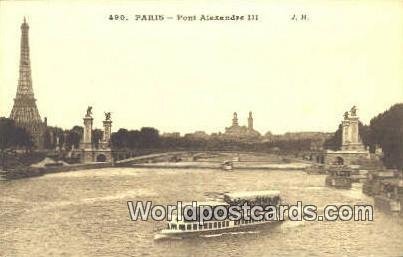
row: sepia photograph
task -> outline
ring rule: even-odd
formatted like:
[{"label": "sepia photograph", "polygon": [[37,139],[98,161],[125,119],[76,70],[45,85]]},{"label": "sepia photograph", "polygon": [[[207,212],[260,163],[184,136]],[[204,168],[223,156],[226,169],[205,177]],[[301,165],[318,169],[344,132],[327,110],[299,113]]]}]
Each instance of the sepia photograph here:
[{"label": "sepia photograph", "polygon": [[79,0],[0,0],[0,256],[9,257],[68,257],[150,256],[154,257],[222,256],[256,257],[293,256],[403,256],[403,0],[285,0],[188,1],[170,0],[107,0],[101,1]]}]

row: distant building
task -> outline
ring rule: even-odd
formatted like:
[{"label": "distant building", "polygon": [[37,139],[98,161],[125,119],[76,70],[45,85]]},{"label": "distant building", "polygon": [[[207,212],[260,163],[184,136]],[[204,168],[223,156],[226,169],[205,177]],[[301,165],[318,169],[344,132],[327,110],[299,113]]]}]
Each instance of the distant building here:
[{"label": "distant building", "polygon": [[244,140],[249,140],[253,139],[255,140],[260,138],[260,133],[253,128],[253,121],[252,112],[249,112],[248,122],[248,126],[240,126],[238,122],[237,112],[234,112],[231,126],[225,128],[225,133],[221,135],[227,139]]},{"label": "distant building", "polygon": [[262,142],[274,143],[280,141],[289,141],[310,140],[311,144],[310,148],[315,151],[323,149],[323,145],[326,140],[327,139],[331,137],[335,133],[319,132],[289,132],[279,135],[274,135],[270,132],[267,132],[263,137]]},{"label": "distant building", "polygon": [[180,138],[180,132],[166,132],[162,134],[161,137],[166,138]]},{"label": "distant building", "polygon": [[195,131],[197,132],[185,134],[185,138],[198,139],[209,139],[210,137],[206,132],[202,131]]},{"label": "distant building", "polygon": [[295,140],[314,139],[325,139],[330,137],[334,134],[333,133],[315,132],[286,132],[282,137],[283,139],[288,140]]},{"label": "distant building", "polygon": [[12,110],[10,115],[10,119],[14,120],[17,126],[24,128],[30,133],[33,139],[35,146],[40,149],[44,148],[44,137],[47,127],[47,119],[45,118],[43,123],[37,107],[32,85],[29,46],[29,41],[28,36],[29,26],[25,18],[21,26],[21,40],[20,53],[19,76],[17,91]]}]

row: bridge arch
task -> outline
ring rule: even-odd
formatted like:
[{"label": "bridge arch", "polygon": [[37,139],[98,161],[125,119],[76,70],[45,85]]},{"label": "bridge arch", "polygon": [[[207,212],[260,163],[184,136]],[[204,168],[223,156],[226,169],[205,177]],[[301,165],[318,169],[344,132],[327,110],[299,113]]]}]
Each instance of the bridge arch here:
[{"label": "bridge arch", "polygon": [[342,157],[338,156],[337,155],[334,161],[335,164],[340,165],[344,165],[344,159]]},{"label": "bridge arch", "polygon": [[106,158],[107,159],[105,155],[103,154],[99,154],[98,156],[97,154],[96,161],[99,162],[106,162]]}]

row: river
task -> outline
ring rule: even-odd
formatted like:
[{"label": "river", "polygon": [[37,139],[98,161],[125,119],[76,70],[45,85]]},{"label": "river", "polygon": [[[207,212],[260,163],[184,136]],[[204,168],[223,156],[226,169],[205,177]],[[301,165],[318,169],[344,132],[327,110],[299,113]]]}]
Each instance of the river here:
[{"label": "river", "polygon": [[157,241],[153,240],[155,234],[166,226],[165,222],[153,221],[130,221],[126,201],[150,200],[155,204],[174,204],[178,200],[189,202],[195,200],[204,200],[216,192],[278,189],[290,204],[300,200],[305,204],[315,204],[321,209],[327,204],[373,204],[373,199],[362,194],[360,184],[355,184],[351,190],[336,189],[324,187],[324,175],[308,175],[301,171],[290,171],[236,170],[232,172],[209,170],[109,168],[102,169],[50,174],[40,177],[10,181],[0,181],[0,219],[1,225],[0,256],[170,256],[174,257],[189,256],[394,256],[403,255],[403,219],[385,214],[375,209],[374,221],[297,221],[286,221],[280,225],[246,233],[218,235],[213,237],[202,237],[191,239]]}]

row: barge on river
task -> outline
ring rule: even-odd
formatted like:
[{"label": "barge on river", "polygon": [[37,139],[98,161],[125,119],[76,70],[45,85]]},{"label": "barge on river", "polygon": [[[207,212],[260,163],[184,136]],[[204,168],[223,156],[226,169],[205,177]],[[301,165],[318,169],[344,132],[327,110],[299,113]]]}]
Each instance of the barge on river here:
[{"label": "barge on river", "polygon": [[226,171],[232,171],[234,167],[233,164],[233,162],[231,161],[226,160],[228,161],[224,161],[221,166],[222,169]]},{"label": "barge on river", "polygon": [[328,171],[329,175],[326,177],[325,182],[327,186],[338,188],[351,188],[352,186],[352,180],[351,175],[352,171],[349,167],[345,166],[336,166],[334,167],[330,167]]},{"label": "barge on river", "polygon": [[403,197],[403,179],[395,179],[388,179],[381,181],[381,186],[380,193],[374,197],[375,207],[379,208],[387,212],[396,213],[402,213]]}]

